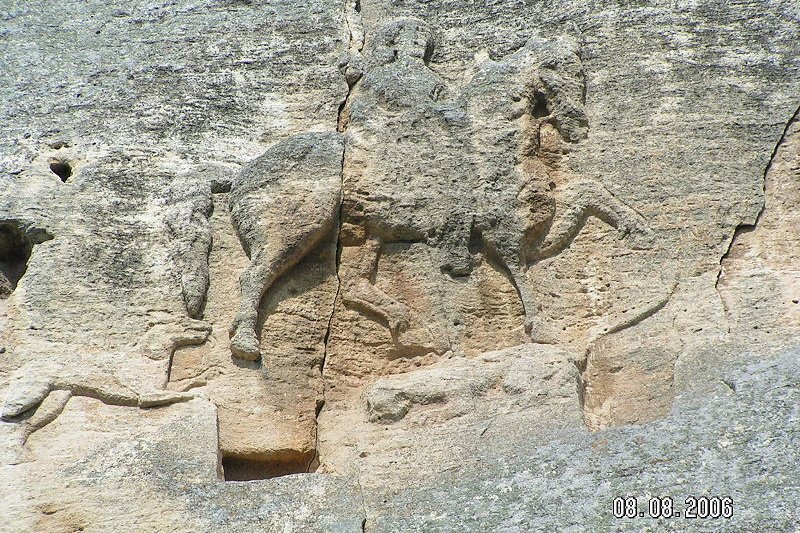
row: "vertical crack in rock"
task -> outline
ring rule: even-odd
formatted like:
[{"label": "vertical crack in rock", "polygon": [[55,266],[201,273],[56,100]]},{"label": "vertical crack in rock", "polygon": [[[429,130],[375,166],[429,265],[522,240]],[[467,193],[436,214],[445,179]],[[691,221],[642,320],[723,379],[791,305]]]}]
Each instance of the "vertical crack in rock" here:
[{"label": "vertical crack in rock", "polygon": [[[323,355],[320,364],[320,376],[322,383],[322,397],[318,402],[315,414],[315,448],[316,452],[309,463],[307,470],[311,472],[315,463],[319,464],[319,417],[326,403],[326,386],[324,374],[332,326],[342,284],[339,272],[340,268],[342,247],[341,240],[343,217],[344,176],[347,153],[347,143],[345,143],[342,155],[340,175],[341,186],[339,191],[343,198],[340,198],[336,232],[335,269],[337,280],[336,289],[327,321],[326,331],[324,337]],[[343,69],[348,87],[347,92],[339,107],[337,117],[336,126],[338,133],[345,133],[347,126],[347,113],[353,88],[360,77],[360,73],[354,75],[350,70],[350,61],[359,56],[364,44],[363,31],[359,28],[361,7],[360,0],[356,0],[346,6],[345,21],[349,37],[349,58]],[[364,526],[365,520],[362,524],[362,531]]]},{"label": "vertical crack in rock", "polygon": [[356,481],[359,493],[359,499],[360,497],[362,516],[361,525],[361,529],[362,533],[367,533],[367,510],[366,503],[364,495],[364,491],[361,482],[361,470],[359,469],[356,475]]},{"label": "vertical crack in rock", "polygon": [[[337,225],[335,260],[335,270],[337,281],[335,294],[332,300],[323,342],[323,354],[320,363],[320,378],[322,382],[322,397],[317,403],[315,415],[315,448],[316,452],[310,461],[307,470],[311,472],[315,463],[319,463],[319,417],[326,402],[326,387],[324,371],[328,353],[328,347],[334,315],[341,288],[342,282],[339,273],[341,258],[341,248],[342,208],[340,203]],[[344,154],[343,152],[342,165],[342,171],[340,175],[343,182],[344,162]]]},{"label": "vertical crack in rock", "polygon": [[223,465],[223,455],[221,443],[221,435],[219,417],[219,408],[215,402],[212,403],[214,409],[215,423],[215,432],[217,440],[216,447],[216,459],[217,463],[216,470],[218,480],[223,481],[225,477]]},{"label": "vertical crack in rock", "polygon": [[345,22],[349,36],[348,53],[347,59],[341,65],[341,69],[348,87],[348,92],[339,106],[337,120],[337,131],[344,134],[349,120],[349,101],[353,88],[362,75],[361,64],[361,54],[364,44],[364,34],[361,16],[361,0],[356,0],[346,5]]},{"label": "vertical crack in rock", "polygon": [[726,318],[728,334],[731,330],[731,323],[730,308],[722,293],[719,289],[720,280],[724,277],[724,266],[726,261],[730,256],[735,246],[740,235],[755,230],[766,209],[767,193],[766,189],[767,185],[767,176],[772,167],[779,150],[786,140],[791,125],[797,120],[800,115],[800,107],[798,107],[785,125],[782,133],[778,141],[774,147],[767,165],[764,169],[762,177],[762,189],[763,199],[759,210],[754,218],[753,222],[740,222],[736,227],[732,235],[725,252],[720,258],[718,270],[714,286],[716,292],[720,300]]}]

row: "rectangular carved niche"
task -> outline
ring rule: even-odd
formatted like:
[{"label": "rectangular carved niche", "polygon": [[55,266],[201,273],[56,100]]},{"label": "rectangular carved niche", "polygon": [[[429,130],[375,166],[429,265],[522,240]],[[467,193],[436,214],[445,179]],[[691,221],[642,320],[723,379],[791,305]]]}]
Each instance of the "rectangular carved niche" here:
[{"label": "rectangular carved niche", "polygon": [[296,450],[281,450],[270,454],[236,455],[223,455],[222,462],[223,474],[225,481],[247,481],[269,479],[287,475],[313,471],[315,460],[315,452],[304,453]]}]

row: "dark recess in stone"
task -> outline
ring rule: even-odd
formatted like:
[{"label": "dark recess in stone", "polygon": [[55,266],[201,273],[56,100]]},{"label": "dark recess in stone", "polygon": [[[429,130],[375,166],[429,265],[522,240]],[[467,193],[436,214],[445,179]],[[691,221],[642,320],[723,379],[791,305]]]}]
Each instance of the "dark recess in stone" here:
[{"label": "dark recess in stone", "polygon": [[293,450],[278,454],[274,457],[248,456],[224,456],[222,460],[223,473],[225,481],[247,481],[269,479],[292,474],[307,473],[312,458],[308,455]]},{"label": "dark recess in stone", "polygon": [[546,95],[540,91],[536,91],[533,104],[532,115],[537,118],[542,118],[547,116],[551,113],[548,108]]},{"label": "dark recess in stone", "polygon": [[26,271],[27,263],[32,251],[33,244],[14,223],[0,222],[0,298],[6,298],[11,294]]},{"label": "dark recess in stone", "polygon": [[52,161],[49,166],[51,171],[58,175],[62,182],[66,182],[66,181],[72,174],[72,170],[71,166],[68,162],[64,161]]}]

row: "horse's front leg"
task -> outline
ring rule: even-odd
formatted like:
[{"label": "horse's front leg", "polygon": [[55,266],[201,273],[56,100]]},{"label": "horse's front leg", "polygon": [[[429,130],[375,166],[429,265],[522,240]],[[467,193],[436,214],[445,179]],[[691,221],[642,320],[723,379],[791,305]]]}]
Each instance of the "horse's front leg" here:
[{"label": "horse's front leg", "polygon": [[374,285],[374,279],[377,269],[378,260],[380,256],[381,244],[377,239],[369,239],[358,250],[358,257],[353,261],[354,267],[341,271],[343,301],[348,305],[360,308],[386,321],[394,339],[397,340],[399,334],[409,327],[409,309],[403,304],[398,302]]},{"label": "horse's front leg", "polygon": [[653,233],[646,221],[641,215],[620,200],[596,181],[582,180],[567,186],[559,195],[555,217],[547,236],[534,257],[539,261],[559,254],[567,248],[585,225],[588,217],[593,216],[616,228],[622,238],[626,238],[633,249],[648,249],[654,247],[654,238]]}]

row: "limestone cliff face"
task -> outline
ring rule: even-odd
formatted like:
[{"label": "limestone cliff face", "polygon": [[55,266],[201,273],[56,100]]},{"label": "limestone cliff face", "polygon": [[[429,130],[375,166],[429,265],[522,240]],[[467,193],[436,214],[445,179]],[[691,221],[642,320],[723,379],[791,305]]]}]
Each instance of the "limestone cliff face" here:
[{"label": "limestone cliff face", "polygon": [[[178,0],[127,2],[5,2],[2,8],[0,89],[0,427],[0,531],[371,531],[794,531],[800,528],[797,419],[800,304],[797,208],[800,201],[800,11],[793,2],[559,2]],[[625,496],[673,496],[682,511],[687,496],[732,497],[733,517],[701,521],[612,518],[612,499]]]}]

